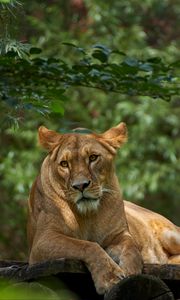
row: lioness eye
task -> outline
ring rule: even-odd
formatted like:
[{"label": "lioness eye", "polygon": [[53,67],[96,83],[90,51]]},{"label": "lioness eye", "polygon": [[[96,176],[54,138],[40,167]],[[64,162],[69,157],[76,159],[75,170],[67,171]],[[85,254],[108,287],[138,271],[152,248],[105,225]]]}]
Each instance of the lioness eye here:
[{"label": "lioness eye", "polygon": [[90,154],[89,161],[91,162],[95,161],[98,157],[98,155],[92,154],[91,156]]},{"label": "lioness eye", "polygon": [[66,161],[62,161],[61,160],[60,165],[65,168],[68,167],[68,162]]}]

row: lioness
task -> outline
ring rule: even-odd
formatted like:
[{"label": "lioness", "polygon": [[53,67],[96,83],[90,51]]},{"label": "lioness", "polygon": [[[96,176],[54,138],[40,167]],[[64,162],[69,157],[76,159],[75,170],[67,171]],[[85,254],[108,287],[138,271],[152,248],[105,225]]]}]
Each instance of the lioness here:
[{"label": "lioness", "polygon": [[83,134],[79,133],[60,134],[40,126],[39,131],[39,143],[50,152],[43,162],[40,173],[34,183],[30,194],[29,203],[28,236],[30,251],[29,263],[33,264],[45,260],[64,258],[80,259],[84,261],[92,276],[98,293],[103,294],[122,278],[127,275],[140,273],[142,269],[142,261],[148,263],[180,263],[180,230],[168,220],[157,214],[131,203],[122,200],[119,184],[115,172],[114,161],[116,150],[127,140],[127,131],[124,122],[102,134],[90,133]]}]

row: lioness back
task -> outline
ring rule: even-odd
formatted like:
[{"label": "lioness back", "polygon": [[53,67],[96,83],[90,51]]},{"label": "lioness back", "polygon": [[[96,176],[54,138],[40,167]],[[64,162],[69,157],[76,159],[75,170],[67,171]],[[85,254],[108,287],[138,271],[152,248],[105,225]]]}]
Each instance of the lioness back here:
[{"label": "lioness back", "polygon": [[159,214],[139,206],[135,204],[128,201],[124,201],[125,207],[126,216],[128,221],[130,231],[136,242],[141,250],[144,262],[149,263],[162,263],[160,264],[169,263],[180,263],[180,228],[172,223],[166,218]]}]

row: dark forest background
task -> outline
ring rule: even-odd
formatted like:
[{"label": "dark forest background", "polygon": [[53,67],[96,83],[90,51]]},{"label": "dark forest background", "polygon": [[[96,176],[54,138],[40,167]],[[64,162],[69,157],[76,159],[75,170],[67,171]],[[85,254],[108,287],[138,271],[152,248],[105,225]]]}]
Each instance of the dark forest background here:
[{"label": "dark forest background", "polygon": [[[26,230],[26,218],[28,194],[45,154],[37,145],[37,127],[43,124],[51,129],[61,131],[79,127],[86,127],[100,132],[122,121],[127,123],[129,135],[128,143],[119,151],[117,161],[117,172],[123,192],[124,198],[161,213],[178,224],[180,213],[180,202],[179,198],[180,186],[179,174],[180,170],[179,156],[180,142],[179,136],[180,126],[180,100],[179,96],[173,96],[170,101],[146,95],[136,95],[124,92],[114,92],[100,87],[96,89],[76,84],[68,84],[65,94],[58,91],[59,102],[54,101],[51,114],[46,114],[41,105],[31,106],[26,109],[14,109],[16,103],[11,99],[8,104],[8,108],[4,105],[3,98],[5,94],[1,93],[0,119],[3,120],[0,133],[0,250],[0,259],[27,259]],[[102,64],[111,49],[116,49],[131,58],[128,62],[128,67],[133,68],[136,63],[136,58],[143,60],[149,59],[157,64],[161,59],[170,65],[178,59],[178,44],[180,7],[177,0],[167,0],[163,1],[153,0],[113,0],[109,1],[71,0],[63,0],[35,1],[31,0],[11,8],[14,15],[7,20],[1,19],[0,31],[2,39],[6,33],[6,39],[12,39],[33,45],[35,50],[33,54],[38,56],[37,48],[41,48],[43,54],[38,55],[51,59],[61,59],[67,65],[75,63],[83,53],[84,49],[100,49],[94,57],[99,59]],[[36,81],[39,90],[39,79],[41,74],[32,77],[34,93],[36,93]],[[91,73],[91,77],[96,78],[101,70],[97,69]],[[4,33],[3,23],[8,22],[8,32]],[[15,86],[17,78],[14,74],[11,80]],[[43,61],[42,69],[46,67],[47,60]],[[6,60],[1,60],[1,69],[5,64]],[[149,64],[142,67],[149,72]],[[71,76],[71,80],[77,81],[77,77]],[[62,43],[70,43],[75,46],[66,45]],[[1,80],[3,75],[1,70]]]}]

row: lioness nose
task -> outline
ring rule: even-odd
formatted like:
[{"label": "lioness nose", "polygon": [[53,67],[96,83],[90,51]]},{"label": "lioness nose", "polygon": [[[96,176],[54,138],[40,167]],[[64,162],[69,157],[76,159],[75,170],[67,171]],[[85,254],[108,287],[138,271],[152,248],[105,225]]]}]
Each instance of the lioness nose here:
[{"label": "lioness nose", "polygon": [[73,183],[72,186],[73,188],[82,192],[83,192],[83,190],[89,186],[90,182],[90,180],[85,180],[80,182],[78,181]]}]

